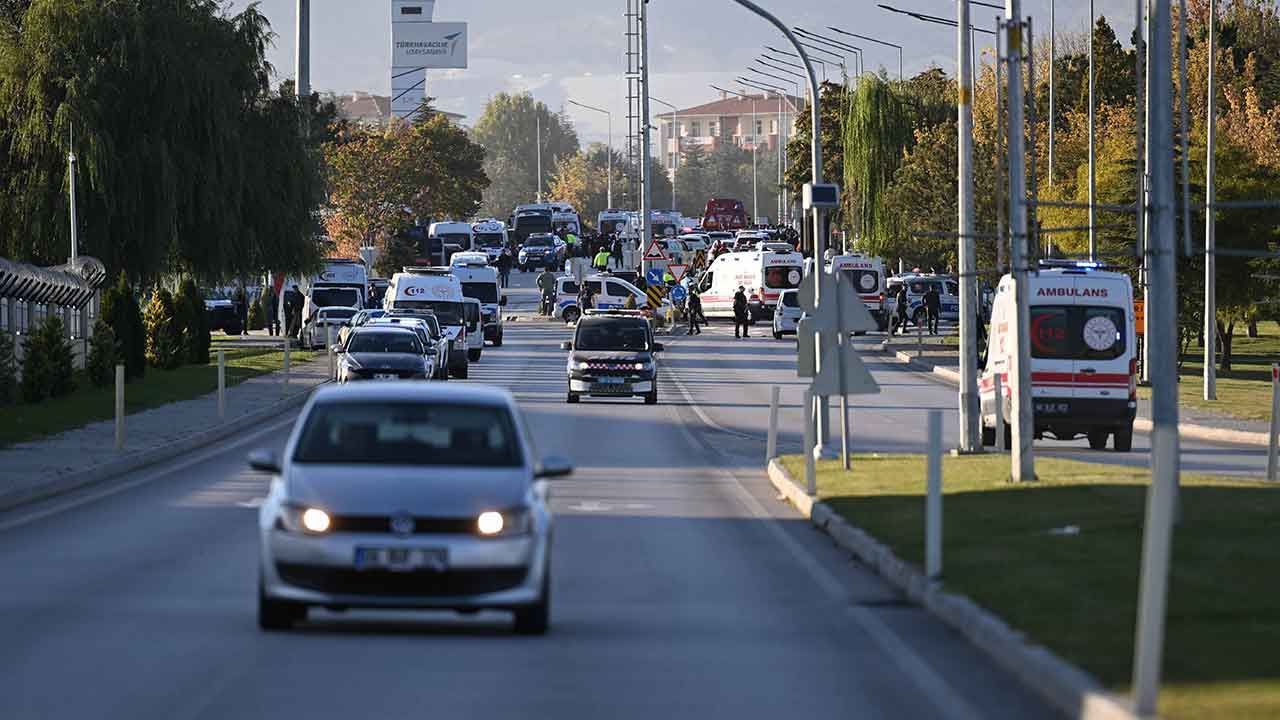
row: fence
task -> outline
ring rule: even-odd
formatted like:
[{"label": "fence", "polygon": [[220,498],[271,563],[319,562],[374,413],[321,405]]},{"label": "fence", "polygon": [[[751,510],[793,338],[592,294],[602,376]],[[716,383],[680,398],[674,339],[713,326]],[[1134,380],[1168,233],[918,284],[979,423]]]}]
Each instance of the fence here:
[{"label": "fence", "polygon": [[20,373],[27,338],[52,315],[61,316],[73,351],[73,363],[76,368],[83,368],[88,355],[91,330],[100,310],[100,287],[107,277],[103,264],[95,258],[80,256],[61,266],[45,268],[0,258],[0,331],[12,335]]}]

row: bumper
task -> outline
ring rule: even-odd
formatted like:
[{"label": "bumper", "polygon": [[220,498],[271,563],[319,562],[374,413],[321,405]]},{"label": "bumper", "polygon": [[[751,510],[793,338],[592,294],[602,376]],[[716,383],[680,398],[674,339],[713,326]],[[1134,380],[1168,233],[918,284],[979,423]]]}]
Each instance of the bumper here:
[{"label": "bumper", "polygon": [[569,391],[594,396],[620,396],[624,397],[647,394],[654,391],[654,380],[650,379],[638,380],[630,380],[619,384],[603,385],[591,379],[581,379],[569,378]]},{"label": "bumper", "polygon": [[[549,532],[544,531],[521,537],[505,539],[485,539],[452,535],[417,535],[406,539],[390,535],[354,533],[324,537],[299,535],[271,529],[264,531],[261,573],[265,595],[274,599],[334,607],[415,608],[508,608],[538,602],[549,557]],[[444,549],[448,558],[445,570],[414,570],[406,572],[356,569],[354,562],[356,547]]]},{"label": "bumper", "polygon": [[[1093,429],[1112,428],[1131,425],[1136,415],[1136,403],[1127,399],[1034,397],[1033,401],[1034,415],[1034,428],[1036,433],[1050,432],[1056,435],[1071,434],[1081,434]],[[994,417],[994,396],[989,394],[983,397],[981,405],[984,417]],[[1004,403],[1004,416],[1009,418],[1010,404],[1007,397]]]},{"label": "bumper", "polygon": [[789,317],[784,315],[776,315],[774,319],[774,330],[782,334],[795,334],[798,329],[798,318]]},{"label": "bumper", "polygon": [[495,341],[500,334],[502,328],[501,324],[494,322],[485,325],[483,329],[483,337],[485,341],[491,342]]}]

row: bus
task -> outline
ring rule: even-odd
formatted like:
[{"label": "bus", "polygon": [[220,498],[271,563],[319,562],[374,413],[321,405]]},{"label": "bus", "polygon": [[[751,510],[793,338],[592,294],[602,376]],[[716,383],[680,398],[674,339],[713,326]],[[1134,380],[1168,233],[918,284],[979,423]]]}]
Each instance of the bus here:
[{"label": "bus", "polygon": [[733,199],[718,199],[714,198],[707,201],[702,220],[702,229],[709,231],[728,231],[749,228],[749,221],[743,202]]}]

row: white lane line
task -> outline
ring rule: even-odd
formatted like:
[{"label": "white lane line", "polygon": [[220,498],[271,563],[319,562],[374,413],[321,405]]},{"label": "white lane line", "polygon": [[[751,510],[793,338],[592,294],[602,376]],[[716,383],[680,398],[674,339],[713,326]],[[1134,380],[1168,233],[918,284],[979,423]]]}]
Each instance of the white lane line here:
[{"label": "white lane line", "polygon": [[220,442],[183,460],[176,465],[164,463],[161,469],[156,469],[136,479],[116,484],[109,487],[61,502],[56,502],[51,506],[0,522],[0,532],[11,530],[50,516],[56,515],[112,496],[151,482],[224,453],[228,450],[248,443],[266,434],[278,431],[281,426],[293,423],[294,419],[290,418],[279,421],[230,442]]},{"label": "white lane line", "polygon": [[674,383],[681,394],[685,399],[687,404],[699,418],[703,422],[714,429],[724,433],[751,440],[757,440],[761,439],[750,434],[726,428],[718,423],[704,412],[680,379],[676,370],[673,366],[666,374]]},{"label": "white lane line", "polygon": [[[986,716],[978,711],[908,645],[899,638],[891,628],[866,608],[850,607],[848,613],[881,649],[924,693],[939,712],[939,716],[959,720],[979,720]],[[779,520],[773,516],[752,496],[736,473],[725,466],[715,470],[732,479],[731,489],[734,495],[749,513],[764,523],[774,537],[833,601],[843,604],[848,602],[849,598],[841,582],[811,554],[783,529]],[[690,440],[710,451],[725,456],[721,450],[703,441],[684,424],[680,423]],[[676,383],[688,403],[697,410],[692,399],[677,379]],[[723,429],[713,422],[707,422],[714,428]],[[699,417],[707,421],[704,414],[698,412]]]}]

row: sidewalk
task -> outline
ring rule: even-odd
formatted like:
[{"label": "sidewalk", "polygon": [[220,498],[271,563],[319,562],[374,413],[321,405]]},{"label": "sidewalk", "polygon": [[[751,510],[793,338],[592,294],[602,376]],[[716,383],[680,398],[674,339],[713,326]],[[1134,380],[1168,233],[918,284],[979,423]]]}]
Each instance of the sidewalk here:
[{"label": "sidewalk", "polygon": [[[1269,426],[1266,422],[1245,420],[1193,407],[1179,406],[1179,431],[1182,436],[1197,440],[1267,446]],[[941,344],[942,337],[925,335],[923,339],[923,353],[917,357],[917,338],[913,333],[906,336],[894,336],[871,347],[863,345],[864,349],[879,348],[886,352],[893,353],[914,368],[937,375],[941,379],[953,385],[959,385],[959,361],[956,346]],[[1150,432],[1150,399],[1139,399],[1135,428],[1140,432]]]},{"label": "sidewalk", "polygon": [[324,359],[292,366],[287,388],[282,387],[282,371],[255,377],[226,389],[226,419],[218,422],[216,393],[125,416],[125,445],[122,451],[114,450],[114,421],[97,422],[66,432],[0,450],[0,510],[127,473],[213,443],[245,429],[283,415],[302,404],[316,386],[328,380],[328,362]]}]

